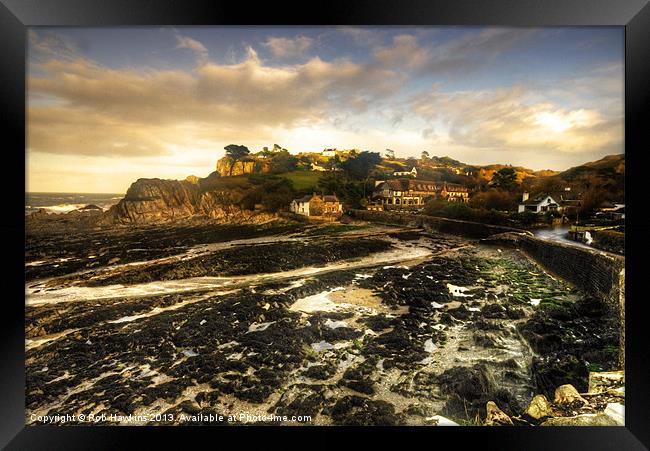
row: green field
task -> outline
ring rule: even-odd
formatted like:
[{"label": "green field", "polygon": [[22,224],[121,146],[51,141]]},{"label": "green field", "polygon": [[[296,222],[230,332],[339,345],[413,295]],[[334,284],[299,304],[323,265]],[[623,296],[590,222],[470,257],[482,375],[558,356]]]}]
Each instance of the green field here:
[{"label": "green field", "polygon": [[287,179],[293,182],[294,190],[299,191],[310,189],[317,189],[318,182],[323,174],[322,172],[308,171],[292,171],[287,173],[281,174],[280,177]]}]

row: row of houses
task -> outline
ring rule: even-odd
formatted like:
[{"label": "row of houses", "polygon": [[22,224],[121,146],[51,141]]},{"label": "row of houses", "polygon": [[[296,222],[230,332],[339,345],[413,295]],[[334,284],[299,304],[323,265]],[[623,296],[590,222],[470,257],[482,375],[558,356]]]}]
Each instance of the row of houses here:
[{"label": "row of houses", "polygon": [[[366,209],[373,210],[419,210],[431,199],[439,199],[451,202],[461,202],[465,203],[469,201],[469,190],[465,186],[451,183],[420,180],[393,179],[385,181],[377,181],[369,203]],[[339,216],[343,213],[343,207],[336,195],[321,195],[315,193],[293,200],[288,209],[293,213],[310,217],[320,217],[327,218]]]},{"label": "row of houses", "polygon": [[465,203],[469,201],[469,189],[462,185],[443,182],[438,182],[423,180],[416,180],[394,179],[385,181],[377,181],[369,209],[374,210],[392,210],[415,209],[421,208],[431,199],[439,199],[451,202],[461,202]]},{"label": "row of houses", "polygon": [[[518,205],[518,213],[529,212],[540,214],[548,212],[555,212],[562,213],[571,208],[579,208],[582,201],[578,198],[565,198],[562,194],[554,196],[544,193],[530,199],[529,193],[523,192],[522,199]],[[607,202],[603,202],[597,209],[596,217],[602,217],[608,219],[625,219],[625,204],[621,202],[615,203]]]}]

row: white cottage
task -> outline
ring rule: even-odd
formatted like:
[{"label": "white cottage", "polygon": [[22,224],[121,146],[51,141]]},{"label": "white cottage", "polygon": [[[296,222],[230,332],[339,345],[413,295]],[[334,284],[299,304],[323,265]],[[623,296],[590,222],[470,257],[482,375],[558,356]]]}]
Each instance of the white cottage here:
[{"label": "white cottage", "polygon": [[529,211],[535,213],[544,213],[548,211],[559,211],[559,205],[550,195],[544,194],[537,196],[534,198],[529,198],[529,193],[523,192],[522,201],[518,205],[518,212],[520,213],[525,211]]},{"label": "white cottage", "polygon": [[417,171],[416,167],[414,167],[409,171],[395,171],[393,174],[393,176],[408,176],[417,177]]}]

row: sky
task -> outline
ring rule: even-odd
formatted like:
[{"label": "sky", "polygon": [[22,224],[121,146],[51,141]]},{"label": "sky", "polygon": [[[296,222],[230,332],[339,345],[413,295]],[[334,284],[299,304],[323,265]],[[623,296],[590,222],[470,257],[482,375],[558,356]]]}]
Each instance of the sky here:
[{"label": "sky", "polygon": [[213,171],[227,144],[243,144],[254,152],[276,143],[294,153],[320,151],[325,148],[356,149],[381,152],[392,148],[398,157],[419,156],[423,151],[477,165],[499,163],[542,169],[563,170],[607,155],[624,153],[624,32],[622,27],[507,28],[483,27],[390,27],[204,27],[30,28],[28,32],[26,190],[32,192],[99,192],[122,193],[138,178],[182,179],[189,175],[204,177]]}]

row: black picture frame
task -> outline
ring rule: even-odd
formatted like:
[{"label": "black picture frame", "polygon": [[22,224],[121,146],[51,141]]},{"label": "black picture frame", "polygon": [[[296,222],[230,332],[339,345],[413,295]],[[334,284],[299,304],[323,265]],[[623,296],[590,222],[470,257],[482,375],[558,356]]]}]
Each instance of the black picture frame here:
[{"label": "black picture frame", "polygon": [[[585,26],[610,25],[625,27],[625,149],[628,171],[626,182],[627,227],[626,256],[633,263],[626,266],[626,388],[626,427],[569,428],[408,428],[407,437],[420,445],[442,446],[446,438],[456,443],[470,439],[483,449],[601,449],[624,450],[647,449],[650,445],[649,353],[646,344],[646,318],[643,314],[645,272],[642,260],[647,256],[649,223],[643,211],[645,152],[650,151],[648,106],[650,102],[650,7],[647,0],[610,1],[606,0],[490,0],[417,0],[313,1],[284,8],[275,1],[252,5],[242,2],[186,0],[0,0],[0,121],[4,127],[4,173],[17,178],[7,189],[5,212],[0,218],[5,262],[5,287],[10,289],[4,297],[1,334],[0,389],[0,446],[10,449],[121,449],[136,445],[133,438],[144,439],[150,449],[157,440],[169,444],[180,438],[187,445],[188,431],[193,440],[204,440],[215,446],[247,446],[253,430],[263,442],[278,440],[311,446],[315,439],[295,438],[307,432],[322,436],[324,445],[331,439],[332,429],[349,431],[350,428],[228,428],[228,435],[236,435],[242,442],[215,441],[214,433],[225,434],[224,429],[203,428],[95,427],[25,426],[24,306],[19,300],[24,294],[24,203],[14,191],[25,175],[25,156],[20,149],[25,149],[25,60],[26,30],[30,26],[221,25],[387,25]],[[371,436],[381,439],[403,431],[384,428],[372,428]]]}]

